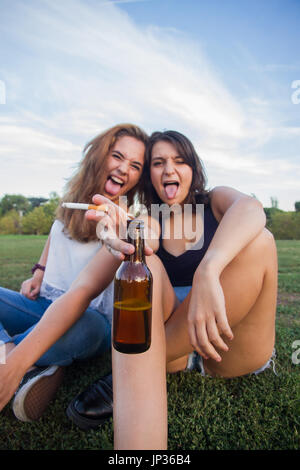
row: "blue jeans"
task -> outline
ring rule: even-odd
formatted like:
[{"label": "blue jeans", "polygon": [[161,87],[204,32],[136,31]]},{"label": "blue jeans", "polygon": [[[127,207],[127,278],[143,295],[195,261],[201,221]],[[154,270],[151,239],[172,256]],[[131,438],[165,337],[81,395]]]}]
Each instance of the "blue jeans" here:
[{"label": "blue jeans", "polygon": [[[99,355],[110,349],[111,343],[111,326],[109,320],[97,310],[88,308],[77,322],[52,346],[48,350],[35,364],[39,366],[58,365],[65,366],[70,364],[76,359],[86,359],[90,357]],[[40,296],[35,300],[31,300],[19,293],[11,290],[0,287],[0,342],[12,342],[17,345],[25,338],[36,325],[52,302],[52,301]]]}]

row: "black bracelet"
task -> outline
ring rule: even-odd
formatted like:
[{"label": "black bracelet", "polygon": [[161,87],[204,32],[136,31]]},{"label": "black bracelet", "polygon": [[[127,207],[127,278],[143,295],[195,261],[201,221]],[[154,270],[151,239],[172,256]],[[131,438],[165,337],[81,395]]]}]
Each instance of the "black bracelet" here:
[{"label": "black bracelet", "polygon": [[31,271],[32,273],[33,275],[34,273],[37,269],[43,270],[41,271],[45,271],[45,266],[40,265],[42,264],[36,263],[33,267]]}]

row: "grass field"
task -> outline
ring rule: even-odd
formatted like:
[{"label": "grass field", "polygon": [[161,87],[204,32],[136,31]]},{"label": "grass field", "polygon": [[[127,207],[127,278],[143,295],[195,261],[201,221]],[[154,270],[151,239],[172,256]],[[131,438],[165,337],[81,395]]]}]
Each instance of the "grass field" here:
[{"label": "grass field", "polygon": [[[300,339],[300,241],[278,241],[279,273],[279,291],[276,327],[277,377],[270,369],[259,375],[227,380],[206,378],[201,377],[197,372],[173,374],[168,376],[169,430],[169,449],[177,451],[184,450],[230,450],[267,449],[272,450],[299,449],[300,399],[300,364],[296,365],[292,363],[293,342]],[[70,399],[92,381],[110,370],[110,353],[101,358],[74,364],[67,369],[63,385],[59,391],[55,400],[49,407],[40,421],[33,423],[22,423],[15,420],[9,404],[1,413],[0,428],[0,450],[41,449],[51,450],[74,449],[113,449],[113,428],[112,421],[107,422],[103,427],[93,431],[85,432],[78,430],[66,417],[65,411]],[[15,290],[19,290],[21,282],[30,276],[30,268],[38,259],[46,239],[42,236],[0,236],[0,285]]]}]

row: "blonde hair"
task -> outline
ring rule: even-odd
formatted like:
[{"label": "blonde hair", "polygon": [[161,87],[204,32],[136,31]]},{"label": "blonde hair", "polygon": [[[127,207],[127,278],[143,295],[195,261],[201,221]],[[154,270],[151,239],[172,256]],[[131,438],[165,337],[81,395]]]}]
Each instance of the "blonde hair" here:
[{"label": "blonde hair", "polygon": [[[105,184],[104,175],[105,163],[111,149],[119,138],[126,136],[133,137],[147,145],[148,137],[146,133],[140,128],[132,124],[119,124],[105,131],[86,144],[83,151],[83,157],[79,165],[77,173],[71,178],[67,184],[63,200],[69,202],[82,202],[86,203],[91,202],[93,194],[102,193]],[[64,229],[72,239],[75,239],[81,242],[88,242],[93,240],[97,240],[96,229],[96,222],[86,220],[83,212],[64,208],[60,206],[57,211],[56,215],[58,219],[62,221],[64,225]],[[140,193],[141,177],[139,183],[126,194],[129,206],[133,203],[134,197]]]}]

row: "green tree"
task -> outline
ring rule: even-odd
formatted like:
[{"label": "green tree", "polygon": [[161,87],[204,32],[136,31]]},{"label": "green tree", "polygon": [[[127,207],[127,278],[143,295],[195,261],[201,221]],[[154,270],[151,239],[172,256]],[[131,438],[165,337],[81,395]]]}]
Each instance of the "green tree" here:
[{"label": "green tree", "polygon": [[37,207],[38,207],[42,204],[46,203],[48,200],[47,198],[39,197],[30,197],[28,198],[27,198],[30,204],[30,206],[31,210],[32,210]]},{"label": "green tree", "polygon": [[296,201],[295,204],[295,210],[296,212],[300,212],[300,201]]},{"label": "green tree", "polygon": [[287,240],[296,239],[300,239],[300,212],[295,212],[289,211],[291,212],[278,212],[273,215],[271,220],[270,229],[274,235],[275,239],[283,239]]},{"label": "green tree", "polygon": [[271,231],[272,220],[275,215],[279,213],[283,213],[284,211],[281,210],[274,207],[270,207],[268,208],[264,208],[264,213],[265,211],[267,222],[266,220],[267,229],[268,227]]},{"label": "green tree", "polygon": [[30,203],[26,197],[22,195],[18,194],[5,194],[1,200],[0,204],[1,206],[1,211],[2,215],[4,215],[10,211],[15,210],[24,214],[30,210]]},{"label": "green tree", "polygon": [[275,197],[271,197],[271,207],[274,208],[278,209],[278,199]]},{"label": "green tree", "polygon": [[47,203],[46,203],[42,206],[44,211],[46,215],[52,219],[52,223],[54,222],[56,210],[59,204],[60,199],[59,195],[55,192],[51,192],[50,195],[50,197]]},{"label": "green tree", "polygon": [[23,234],[34,234],[39,235],[44,234],[48,234],[50,230],[52,223],[52,218],[48,216],[44,211],[43,206],[39,206],[34,209],[24,216],[22,220],[23,230]]},{"label": "green tree", "polygon": [[22,219],[19,213],[15,210],[8,211],[5,215],[0,218],[0,234],[17,234],[21,233],[22,229],[21,221]]}]

